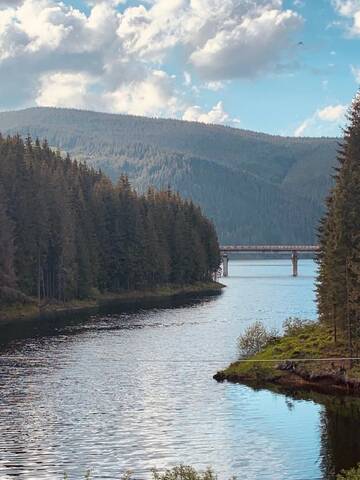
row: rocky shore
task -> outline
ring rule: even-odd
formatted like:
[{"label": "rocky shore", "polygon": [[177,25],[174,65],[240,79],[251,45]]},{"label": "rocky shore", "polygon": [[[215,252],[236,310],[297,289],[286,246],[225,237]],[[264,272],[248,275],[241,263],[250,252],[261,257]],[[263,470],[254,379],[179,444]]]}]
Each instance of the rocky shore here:
[{"label": "rocky shore", "polygon": [[[220,382],[226,381],[234,383],[239,383],[258,388],[276,386],[280,389],[291,390],[311,390],[331,394],[349,394],[360,395],[360,360],[348,360],[349,356],[346,339],[339,337],[335,343],[331,329],[318,323],[308,323],[294,331],[276,339],[264,347],[260,352],[246,359],[242,358],[225,369],[216,373],[213,378]],[[355,344],[353,351],[358,351]]]}]

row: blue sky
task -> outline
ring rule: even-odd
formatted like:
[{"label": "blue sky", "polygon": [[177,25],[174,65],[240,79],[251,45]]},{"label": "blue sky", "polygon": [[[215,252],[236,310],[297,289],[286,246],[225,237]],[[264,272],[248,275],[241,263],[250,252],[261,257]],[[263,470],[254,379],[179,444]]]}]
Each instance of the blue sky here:
[{"label": "blue sky", "polygon": [[96,0],[0,0],[0,109],[4,110],[35,106],[61,106],[159,117],[170,117],[212,123],[221,123],[237,127],[276,134],[306,136],[339,135],[346,109],[356,92],[360,78],[360,0],[148,0],[138,1]]}]

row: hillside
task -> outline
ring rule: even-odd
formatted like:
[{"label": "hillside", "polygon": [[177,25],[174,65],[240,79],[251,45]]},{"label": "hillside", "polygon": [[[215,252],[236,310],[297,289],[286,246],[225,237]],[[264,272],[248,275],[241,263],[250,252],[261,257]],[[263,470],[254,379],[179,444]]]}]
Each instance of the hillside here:
[{"label": "hillside", "polygon": [[150,184],[163,188],[169,184],[183,195],[194,199],[215,222],[222,242],[230,243],[235,242],[314,242],[317,222],[322,212],[324,198],[330,187],[332,167],[335,163],[337,139],[301,138],[289,138],[274,136],[226,127],[171,120],[107,114],[65,109],[43,108],[33,108],[21,111],[0,113],[0,131],[48,139],[49,143],[102,170],[116,180],[121,172],[126,172],[138,190],[145,191]]}]

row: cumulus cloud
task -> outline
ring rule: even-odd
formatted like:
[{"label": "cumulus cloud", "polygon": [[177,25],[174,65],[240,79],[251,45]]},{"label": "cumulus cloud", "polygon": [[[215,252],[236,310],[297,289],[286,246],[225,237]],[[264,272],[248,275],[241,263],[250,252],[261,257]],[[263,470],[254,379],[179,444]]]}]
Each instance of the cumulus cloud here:
[{"label": "cumulus cloud", "polygon": [[360,0],[332,0],[333,5],[338,14],[350,20],[350,24],[348,28],[348,34],[352,36],[360,36]]},{"label": "cumulus cloud", "polygon": [[228,113],[224,109],[223,102],[219,101],[210,111],[206,112],[199,106],[192,106],[187,108],[184,113],[182,118],[183,120],[197,122],[211,124],[238,124],[241,122],[237,119],[231,119]]},{"label": "cumulus cloud", "polygon": [[[32,103],[94,108],[147,115],[182,116],[196,110],[192,96],[198,96],[203,88],[216,92],[222,89],[227,79],[253,76],[269,71],[279,71],[279,62],[283,65],[290,61],[289,48],[292,44],[291,37],[302,25],[302,18],[298,13],[284,8],[282,0],[143,0],[136,6],[127,5],[125,0],[86,0],[91,12],[86,13],[71,5],[71,0],[65,3],[57,0],[0,0],[0,86],[3,92],[17,91],[18,105]],[[198,116],[204,115],[219,122],[229,121],[220,103],[209,112],[198,112]],[[166,60],[175,54],[180,68],[185,66],[186,74],[178,80],[171,75],[172,60],[166,67]],[[5,94],[1,100],[0,108],[5,105]],[[121,3],[125,4],[121,11],[116,7]],[[191,97],[184,101],[184,92]]]},{"label": "cumulus cloud", "polygon": [[331,105],[326,107],[322,109],[317,112],[319,119],[330,122],[337,122],[342,120],[343,119],[347,109],[347,107],[348,106],[339,104],[340,105]]},{"label": "cumulus cloud", "polygon": [[339,128],[345,123],[345,116],[347,109],[346,105],[339,104],[335,105],[330,105],[318,110],[310,117],[301,123],[295,130],[294,135],[298,137],[305,136],[337,136],[339,133]]},{"label": "cumulus cloud", "polygon": [[289,50],[290,38],[302,25],[302,18],[292,10],[283,10],[281,0],[207,0],[155,0],[149,9],[143,5],[126,9],[121,17],[118,32],[128,51],[135,53],[144,59],[162,62],[170,49],[178,45],[183,45],[189,53],[189,60],[200,74],[209,80],[217,80],[240,77],[250,77],[269,69],[275,69],[283,54]]},{"label": "cumulus cloud", "polygon": [[297,30],[301,23],[300,17],[291,11],[267,10],[260,9],[256,16],[240,18],[238,23],[229,22],[228,28],[221,29],[202,46],[192,53],[190,58],[193,64],[204,77],[214,79],[218,79],[254,76],[267,69],[274,70],[279,62],[281,53],[288,47],[290,34]]},{"label": "cumulus cloud", "polygon": [[79,73],[54,73],[52,74],[46,74],[41,77],[36,103],[39,106],[65,107],[78,108],[85,108],[89,106],[89,98],[88,89],[92,82],[91,78],[88,75]]},{"label": "cumulus cloud", "polygon": [[145,79],[124,84],[114,91],[105,93],[104,98],[106,104],[109,111],[149,116],[175,116],[177,112],[183,108],[180,102],[176,96],[172,78],[163,71],[160,70],[150,71]]}]

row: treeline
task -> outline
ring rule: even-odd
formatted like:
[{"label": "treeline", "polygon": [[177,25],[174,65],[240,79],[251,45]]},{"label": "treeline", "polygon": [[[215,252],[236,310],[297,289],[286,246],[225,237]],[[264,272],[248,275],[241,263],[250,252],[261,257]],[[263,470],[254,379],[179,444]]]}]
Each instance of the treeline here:
[{"label": "treeline", "polygon": [[344,139],[339,148],[338,160],[339,164],[335,175],[335,185],[327,201],[327,213],[321,223],[320,232],[319,276],[317,290],[320,319],[330,324],[334,329],[335,341],[338,334],[345,334],[349,345],[350,352],[352,352],[354,341],[360,338],[360,98],[359,93],[353,103],[348,116],[349,125],[344,132]]},{"label": "treeline", "polygon": [[77,298],[84,298],[99,292],[103,292],[145,288],[166,284],[184,284],[210,280],[220,263],[219,247],[214,227],[202,214],[200,209],[191,202],[183,200],[169,189],[162,191],[148,190],[147,195],[138,195],[131,186],[126,176],[121,176],[116,186],[102,173],[51,150],[46,142],[42,143],[27,138],[25,142],[18,136],[4,138],[0,136],[0,302],[11,301],[21,294],[42,299],[57,299],[62,301]]},{"label": "treeline", "polygon": [[149,185],[162,189],[169,184],[185,198],[191,198],[215,224],[221,243],[315,243],[318,222],[324,211],[324,200],[332,186],[330,173],[336,162],[337,139],[324,138],[288,138],[268,135],[227,127],[165,119],[156,119],[67,109],[42,107],[13,112],[0,113],[0,132],[30,134],[34,137],[47,138],[50,144],[102,171],[116,182],[121,173],[127,173],[133,187],[139,192],[146,192]]}]

